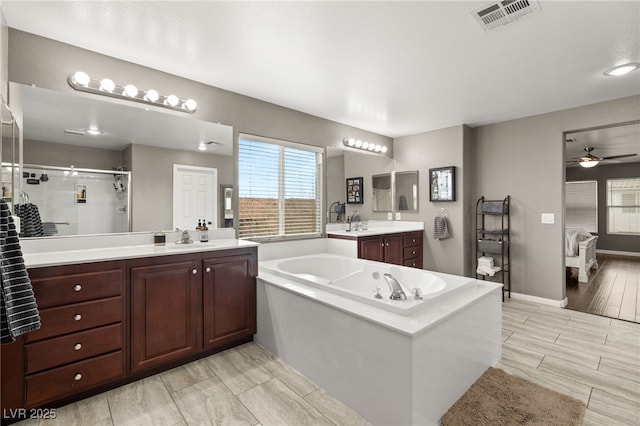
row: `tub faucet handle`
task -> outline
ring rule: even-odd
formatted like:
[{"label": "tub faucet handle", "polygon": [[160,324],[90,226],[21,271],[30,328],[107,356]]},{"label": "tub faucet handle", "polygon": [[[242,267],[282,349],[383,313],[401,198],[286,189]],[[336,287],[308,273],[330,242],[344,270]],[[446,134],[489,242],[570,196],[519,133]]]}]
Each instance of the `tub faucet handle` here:
[{"label": "tub faucet handle", "polygon": [[378,299],[382,299],[383,297],[381,291],[381,287],[376,287],[375,289],[374,298]]},{"label": "tub faucet handle", "polygon": [[411,291],[413,295],[414,300],[421,300],[423,299],[422,294],[422,290],[419,288],[413,288]]}]

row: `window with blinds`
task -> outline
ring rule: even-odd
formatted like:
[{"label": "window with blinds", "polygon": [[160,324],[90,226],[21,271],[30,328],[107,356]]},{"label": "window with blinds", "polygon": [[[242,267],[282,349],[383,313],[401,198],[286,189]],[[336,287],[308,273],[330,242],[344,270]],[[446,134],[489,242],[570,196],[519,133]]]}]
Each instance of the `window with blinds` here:
[{"label": "window with blinds", "polygon": [[597,216],[598,211],[597,200],[597,181],[578,181],[574,182],[566,182],[565,187],[565,228],[580,228],[592,233],[598,233]]},{"label": "window with blinds", "polygon": [[636,235],[640,234],[640,178],[626,178],[622,179],[607,179],[607,232],[611,234],[627,234]]},{"label": "window with blinds", "polygon": [[238,238],[267,239],[280,239],[321,235],[322,173],[322,148],[241,134],[239,140],[238,156],[239,186]]}]

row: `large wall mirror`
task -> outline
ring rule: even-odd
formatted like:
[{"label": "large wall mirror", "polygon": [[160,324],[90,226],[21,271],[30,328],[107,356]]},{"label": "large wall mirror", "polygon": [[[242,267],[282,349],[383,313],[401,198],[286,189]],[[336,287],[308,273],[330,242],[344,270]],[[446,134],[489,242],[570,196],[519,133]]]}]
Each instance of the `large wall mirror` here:
[{"label": "large wall mirror", "polygon": [[1,142],[0,153],[1,171],[2,193],[2,198],[9,206],[13,211],[13,206],[14,196],[16,192],[16,185],[20,182],[18,181],[19,165],[19,137],[20,131],[17,122],[8,107],[0,97],[0,105],[1,123],[0,134]]},{"label": "large wall mirror", "polygon": [[393,203],[392,173],[384,173],[386,174],[372,175],[372,188],[373,192],[372,209],[375,212],[392,212],[393,208],[392,201]]},{"label": "large wall mirror", "polygon": [[[14,203],[36,205],[43,223],[50,224],[47,235],[75,235],[138,231],[171,230],[173,223],[173,164],[216,169],[218,178],[212,192],[214,199],[218,200],[220,188],[218,184],[229,185],[233,183],[233,127],[190,118],[183,113],[166,112],[81,93],[66,93],[12,83],[10,84],[11,97],[19,100],[23,121],[23,169],[19,177],[19,200],[14,193]],[[213,227],[224,227],[224,215],[215,215],[219,218]]]},{"label": "large wall mirror", "polygon": [[395,172],[395,209],[399,212],[418,212],[418,171],[407,171],[405,172]]}]

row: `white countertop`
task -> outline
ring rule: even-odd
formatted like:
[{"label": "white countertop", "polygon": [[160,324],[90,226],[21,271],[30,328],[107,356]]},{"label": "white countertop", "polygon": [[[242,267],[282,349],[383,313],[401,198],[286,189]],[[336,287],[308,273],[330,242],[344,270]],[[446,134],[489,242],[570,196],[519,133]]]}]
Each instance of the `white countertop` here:
[{"label": "white countertop", "polygon": [[368,226],[368,230],[350,231],[346,231],[346,224],[327,224],[327,235],[356,238],[360,237],[398,233],[417,231],[424,231],[424,222],[404,221],[367,221]]},{"label": "white countertop", "polygon": [[258,246],[258,243],[244,240],[232,239],[217,239],[204,243],[196,242],[186,245],[177,245],[173,243],[168,243],[164,246],[146,245],[139,245],[69,250],[61,250],[27,253],[23,253],[25,265],[29,268],[56,266],[71,264],[148,257],[187,254],[196,252],[215,251]]}]

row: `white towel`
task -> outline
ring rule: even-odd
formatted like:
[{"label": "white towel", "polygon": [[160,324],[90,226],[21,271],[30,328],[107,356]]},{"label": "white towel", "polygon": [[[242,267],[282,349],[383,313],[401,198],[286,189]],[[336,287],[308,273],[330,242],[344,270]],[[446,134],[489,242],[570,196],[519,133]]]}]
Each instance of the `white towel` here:
[{"label": "white towel", "polygon": [[485,266],[479,265],[476,271],[478,274],[485,275],[494,276],[497,272],[501,270],[501,268],[496,266]]},{"label": "white towel", "polygon": [[449,237],[448,225],[445,217],[441,216],[436,216],[434,220],[434,239],[440,240]]}]

